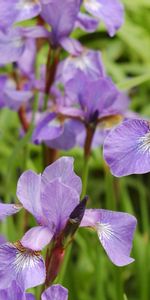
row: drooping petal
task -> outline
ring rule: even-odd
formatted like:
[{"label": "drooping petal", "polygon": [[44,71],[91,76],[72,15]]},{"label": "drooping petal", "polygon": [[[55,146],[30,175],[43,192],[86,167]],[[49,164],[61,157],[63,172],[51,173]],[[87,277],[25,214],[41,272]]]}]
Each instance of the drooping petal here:
[{"label": "drooping petal", "polygon": [[64,37],[60,39],[60,45],[68,52],[72,55],[76,56],[80,55],[83,51],[83,48],[81,44],[78,40],[68,37]]},{"label": "drooping petal", "polygon": [[107,136],[104,142],[104,157],[112,172],[116,176],[123,176],[131,174],[139,174],[146,173],[150,171],[150,126],[148,121],[137,119],[132,119],[125,121],[110,132]]},{"label": "drooping petal", "polygon": [[67,300],[68,298],[68,290],[62,286],[58,284],[54,285],[53,285],[43,292],[41,299],[42,300]]},{"label": "drooping petal", "polygon": [[35,251],[39,251],[43,249],[51,240],[53,236],[53,232],[50,231],[49,228],[42,226],[36,226],[38,227],[34,227],[27,231],[21,240],[21,244],[26,248],[27,248],[31,249]]},{"label": "drooping petal", "polygon": [[39,175],[34,172],[30,170],[29,171],[25,171],[20,177],[18,181],[17,188],[17,196],[20,201],[25,209],[26,209],[36,218],[38,222],[44,225],[43,222],[43,216],[42,211],[40,198],[41,184],[41,177],[40,173]]},{"label": "drooping petal", "polygon": [[14,244],[10,243],[4,244],[0,246],[0,279],[1,277],[0,284],[0,289],[4,289],[10,287],[13,280],[14,281],[15,280],[20,287],[25,290],[26,289],[42,284],[45,280],[45,267],[44,262],[42,258],[38,252],[33,252],[32,250],[24,248],[20,243],[21,242],[18,242]]},{"label": "drooping petal", "polygon": [[64,123],[63,131],[62,134],[55,138],[51,139],[45,141],[46,145],[54,149],[67,150],[68,150],[74,147],[76,144],[77,131],[78,131],[82,130],[82,126],[83,127],[81,123],[75,120],[66,120]]},{"label": "drooping petal", "polygon": [[0,28],[1,30],[5,30],[9,27],[15,22],[26,20],[32,18],[36,16],[40,13],[41,8],[40,1],[36,0],[13,0],[13,6],[11,0],[1,0],[0,19]]},{"label": "drooping petal", "polygon": [[115,212],[101,209],[87,209],[81,223],[81,226],[88,227],[92,227],[96,229],[99,239],[108,256],[113,263],[118,266],[123,266],[128,264],[134,261],[130,256],[132,245],[133,235],[135,230],[136,224],[136,220],[133,216],[126,213],[119,212]]},{"label": "drooping petal", "polygon": [[20,91],[11,89],[7,89],[7,91],[5,88],[4,94],[5,106],[9,107],[10,109],[17,110],[20,108],[23,103],[27,103],[33,96],[33,92],[29,91]]},{"label": "drooping petal", "polygon": [[62,124],[56,120],[56,114],[54,113],[49,113],[42,117],[42,118],[38,123],[33,133],[32,139],[35,143],[40,144],[38,143],[44,142],[55,139],[56,138],[60,136],[63,132],[63,124]]},{"label": "drooping petal", "polygon": [[80,195],[82,187],[81,181],[80,177],[75,174],[73,165],[74,161],[75,160],[71,157],[61,157],[56,161],[45,169],[42,175],[42,185],[44,185],[44,186],[56,179],[57,179],[64,184],[69,187],[75,190]]},{"label": "drooping petal", "polygon": [[80,12],[77,17],[76,25],[77,29],[78,27],[86,31],[87,32],[93,32],[97,29],[98,25],[98,21],[94,18],[86,14],[84,14]]},{"label": "drooping petal", "polygon": [[8,204],[0,203],[0,220],[2,220],[6,217],[14,214],[18,212],[19,212],[22,207],[21,205],[15,204]]},{"label": "drooping petal", "polygon": [[86,0],[84,3],[86,10],[94,16],[100,20],[102,20],[105,24],[107,28],[108,32],[110,36],[114,36],[114,35],[118,29],[122,26],[124,19],[124,12],[123,5],[117,0]]},{"label": "drooping petal", "polygon": [[79,201],[79,196],[76,191],[76,190],[63,184],[59,179],[54,180],[46,185],[42,194],[41,203],[42,201],[43,210],[45,217],[46,215],[47,220],[50,230],[55,231],[56,235],[63,229],[70,215],[74,208],[78,205]]}]

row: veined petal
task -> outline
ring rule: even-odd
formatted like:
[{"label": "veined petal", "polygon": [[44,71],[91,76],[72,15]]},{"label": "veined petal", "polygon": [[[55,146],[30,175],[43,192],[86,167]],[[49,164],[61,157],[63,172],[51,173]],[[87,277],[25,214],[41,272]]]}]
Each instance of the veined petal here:
[{"label": "veined petal", "polygon": [[44,186],[51,182],[55,179],[57,179],[64,184],[69,187],[72,188],[77,191],[78,194],[80,195],[82,187],[82,185],[80,177],[75,174],[73,165],[74,163],[74,159],[71,157],[65,157],[65,156],[60,158],[52,164],[45,169],[42,175],[42,185],[44,185],[43,188],[44,190]]},{"label": "veined petal", "polygon": [[0,220],[2,220],[6,217],[14,214],[18,212],[19,212],[22,207],[21,205],[17,204],[8,204],[0,203]]},{"label": "veined petal", "polygon": [[137,223],[136,218],[129,214],[120,212],[115,212],[107,210],[99,209],[87,209],[80,225],[86,227],[91,227],[95,228],[98,234],[99,239],[102,245],[110,259],[115,265],[119,266],[123,266],[128,264],[134,261],[130,256],[132,245],[133,236],[135,229]]},{"label": "veined petal", "polygon": [[14,244],[10,243],[4,244],[0,246],[0,279],[1,277],[0,285],[0,289],[9,288],[11,284],[14,279],[23,290],[42,284],[45,280],[46,275],[44,262],[39,252],[35,252],[30,249],[27,249],[22,246],[20,242],[18,242]]},{"label": "veined petal", "polygon": [[[24,300],[31,300],[29,299],[31,298],[26,298],[25,296],[25,292],[19,287],[16,281],[12,281],[12,285],[11,283],[10,287],[0,290],[0,299],[3,300],[17,300],[15,299]],[[31,299],[32,300],[32,297]]]},{"label": "veined petal", "polygon": [[47,184],[44,189],[41,199],[43,208],[44,215],[45,215],[47,219],[48,225],[52,231],[54,230],[56,235],[63,229],[70,215],[74,208],[78,205],[79,201],[79,196],[76,191],[72,188],[68,186],[63,184],[59,178],[58,178]]},{"label": "veined petal", "polygon": [[122,122],[123,123],[112,130],[107,136],[104,142],[104,157],[112,172],[116,176],[123,176],[131,174],[139,174],[146,173],[150,171],[150,125],[148,121],[137,119],[133,119]]},{"label": "veined petal", "polygon": [[41,184],[41,177],[40,173],[39,175],[34,172],[30,170],[29,171],[25,171],[20,177],[18,181],[17,188],[17,196],[20,201],[25,209],[26,209],[36,218],[39,223],[43,224],[43,216],[42,211],[40,198]]},{"label": "veined petal", "polygon": [[38,227],[34,227],[27,231],[21,240],[21,244],[26,248],[27,248],[31,249],[35,251],[39,251],[43,249],[51,240],[53,236],[53,232],[50,231],[49,228],[42,226],[36,226]]},{"label": "veined petal", "polygon": [[54,285],[53,285],[43,292],[41,299],[42,300],[67,300],[68,298],[68,290],[62,286],[58,284]]}]

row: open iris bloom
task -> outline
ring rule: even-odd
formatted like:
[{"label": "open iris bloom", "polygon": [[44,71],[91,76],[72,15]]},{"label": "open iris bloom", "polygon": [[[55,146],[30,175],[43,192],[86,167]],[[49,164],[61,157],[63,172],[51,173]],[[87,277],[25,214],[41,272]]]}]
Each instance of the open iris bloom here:
[{"label": "open iris bloom", "polygon": [[150,122],[146,120],[138,119],[133,119],[131,120],[127,120],[125,121],[110,132],[105,140],[104,145],[104,157],[106,161],[110,167],[112,173],[116,176],[123,176],[133,174],[141,174],[146,173],[150,171]]},{"label": "open iris bloom", "polygon": [[[38,226],[34,227],[27,231],[21,240],[15,243],[6,243],[1,245],[0,250],[0,289],[11,287],[12,282],[16,281],[20,288],[24,290],[40,284],[44,282],[46,275],[44,262],[40,254],[40,250],[52,241],[59,245],[60,237],[65,244],[65,237],[75,232],[79,225],[86,227],[91,227],[96,230],[101,243],[112,262],[118,266],[122,266],[130,263],[134,260],[129,257],[132,245],[133,234],[136,226],[136,219],[132,216],[126,213],[108,211],[101,209],[89,209],[85,210],[86,199],[80,202],[79,201],[81,190],[81,179],[73,172],[73,159],[68,157],[62,157],[44,170],[43,174],[37,174],[31,171],[27,171],[22,174],[18,182],[17,191],[17,195],[24,208],[28,210],[36,219]],[[2,206],[0,213],[3,217],[8,214],[5,204],[4,210]],[[55,263],[58,259],[59,248],[57,247],[55,252],[56,258],[54,258]]]},{"label": "open iris bloom", "polygon": [[[64,96],[58,98],[54,107],[54,112],[47,113],[37,125],[33,133],[32,140],[36,143],[41,143],[43,140],[47,145],[57,149],[67,149],[63,146],[68,145],[68,149],[73,147],[78,141],[82,140],[82,147],[85,141],[86,131],[87,126],[95,127],[95,130],[93,140],[93,145],[99,145],[102,143],[105,136],[110,128],[122,120],[127,109],[129,100],[127,96],[117,90],[111,79],[106,77],[102,67],[99,63],[99,72],[101,69],[101,76],[96,78],[91,80],[89,78],[89,70],[93,71],[91,67],[86,71],[77,68],[73,78],[67,81],[64,77],[65,82],[64,87]],[[70,133],[70,139],[68,139],[68,133]],[[95,54],[99,62],[100,62],[96,53]]]}]

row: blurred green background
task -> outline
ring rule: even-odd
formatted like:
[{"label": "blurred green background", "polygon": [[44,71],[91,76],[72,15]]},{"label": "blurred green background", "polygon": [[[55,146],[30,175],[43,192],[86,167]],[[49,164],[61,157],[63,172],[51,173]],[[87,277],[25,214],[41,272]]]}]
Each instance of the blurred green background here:
[{"label": "blurred green background", "polygon": [[[90,161],[90,168],[87,194],[90,196],[89,207],[100,207],[115,210],[125,211],[134,214],[138,220],[138,226],[135,237],[132,255],[135,259],[134,263],[128,266],[121,268],[114,267],[105,254],[98,240],[96,233],[90,230],[80,229],[76,235],[75,239],[66,256],[60,275],[56,281],[61,283],[69,288],[69,300],[150,300],[150,174],[134,175],[118,179],[113,177],[109,172],[102,158],[102,149],[97,149],[93,151]],[[125,21],[124,25],[114,38],[109,38],[103,26],[94,34],[86,34],[80,31],[76,33],[82,43],[87,47],[101,50],[107,73],[111,76],[119,88],[126,91],[130,95],[131,103],[130,108],[146,117],[150,117],[150,4],[150,0],[124,0],[125,10]],[[20,126],[17,114],[4,108],[0,113],[0,198],[6,202],[11,202],[16,201],[16,185],[19,175],[26,169],[30,168],[41,173],[43,169],[41,151],[41,147],[30,144],[30,131],[23,139],[19,139],[19,130]],[[1,224],[1,233],[7,236],[8,239],[12,241],[19,239],[23,233],[23,227],[22,220],[24,212],[20,212],[18,217],[9,218]],[[75,149],[64,154],[75,156],[75,168],[77,173],[81,176],[82,172],[82,157],[83,153],[82,149]],[[31,226],[35,222],[31,218],[30,222]],[[41,53],[40,62],[44,60]]]}]

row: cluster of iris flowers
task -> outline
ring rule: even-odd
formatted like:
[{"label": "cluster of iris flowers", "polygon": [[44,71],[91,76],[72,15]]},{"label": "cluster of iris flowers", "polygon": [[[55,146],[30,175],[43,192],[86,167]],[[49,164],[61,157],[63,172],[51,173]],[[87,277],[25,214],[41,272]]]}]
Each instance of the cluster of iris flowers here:
[{"label": "cluster of iris flowers", "polygon": [[[138,117],[128,109],[129,99],[127,95],[119,91],[111,79],[106,73],[100,52],[85,48],[71,35],[78,29],[88,32],[95,32],[103,21],[110,37],[114,36],[123,23],[124,11],[122,4],[117,0],[14,0],[12,5],[12,0],[1,0],[0,7],[0,64],[4,70],[6,65],[11,64],[10,72],[4,72],[0,74],[0,105],[1,109],[5,107],[17,111],[21,124],[20,139],[34,126],[31,138],[32,143],[45,145],[45,149],[51,154],[50,161],[46,160],[46,165],[53,161],[52,150],[68,150],[77,146],[84,148],[84,159],[87,164],[92,148],[103,145],[104,153],[104,158],[114,176],[122,176],[135,173],[144,173],[149,171],[150,128],[149,122]],[[0,203],[0,220],[16,213],[23,209],[32,214],[37,222],[37,226],[29,229],[20,240],[10,244],[1,237],[0,242],[0,299],[13,300],[31,300],[35,298],[25,290],[42,284],[45,288],[41,294],[41,300],[66,300],[69,292],[61,285],[53,283],[59,272],[65,253],[66,249],[79,227],[93,228],[97,233],[99,240],[112,263],[118,266],[125,266],[133,261],[130,255],[136,223],[135,217],[123,212],[117,212],[100,209],[86,209],[87,200],[85,184],[83,190],[80,178],[74,173],[73,158],[65,156],[60,158],[45,168],[42,174],[37,174],[30,170],[24,172],[18,180],[17,189],[17,197],[20,204],[10,204]],[[38,66],[39,77],[37,77],[37,57],[45,45],[48,50],[45,64]],[[38,93],[38,110],[33,111],[33,105]],[[32,26],[27,21],[27,26],[20,26],[22,21],[33,19]],[[46,257],[42,257],[42,249],[47,248]],[[62,52],[67,57],[61,60]]]}]

